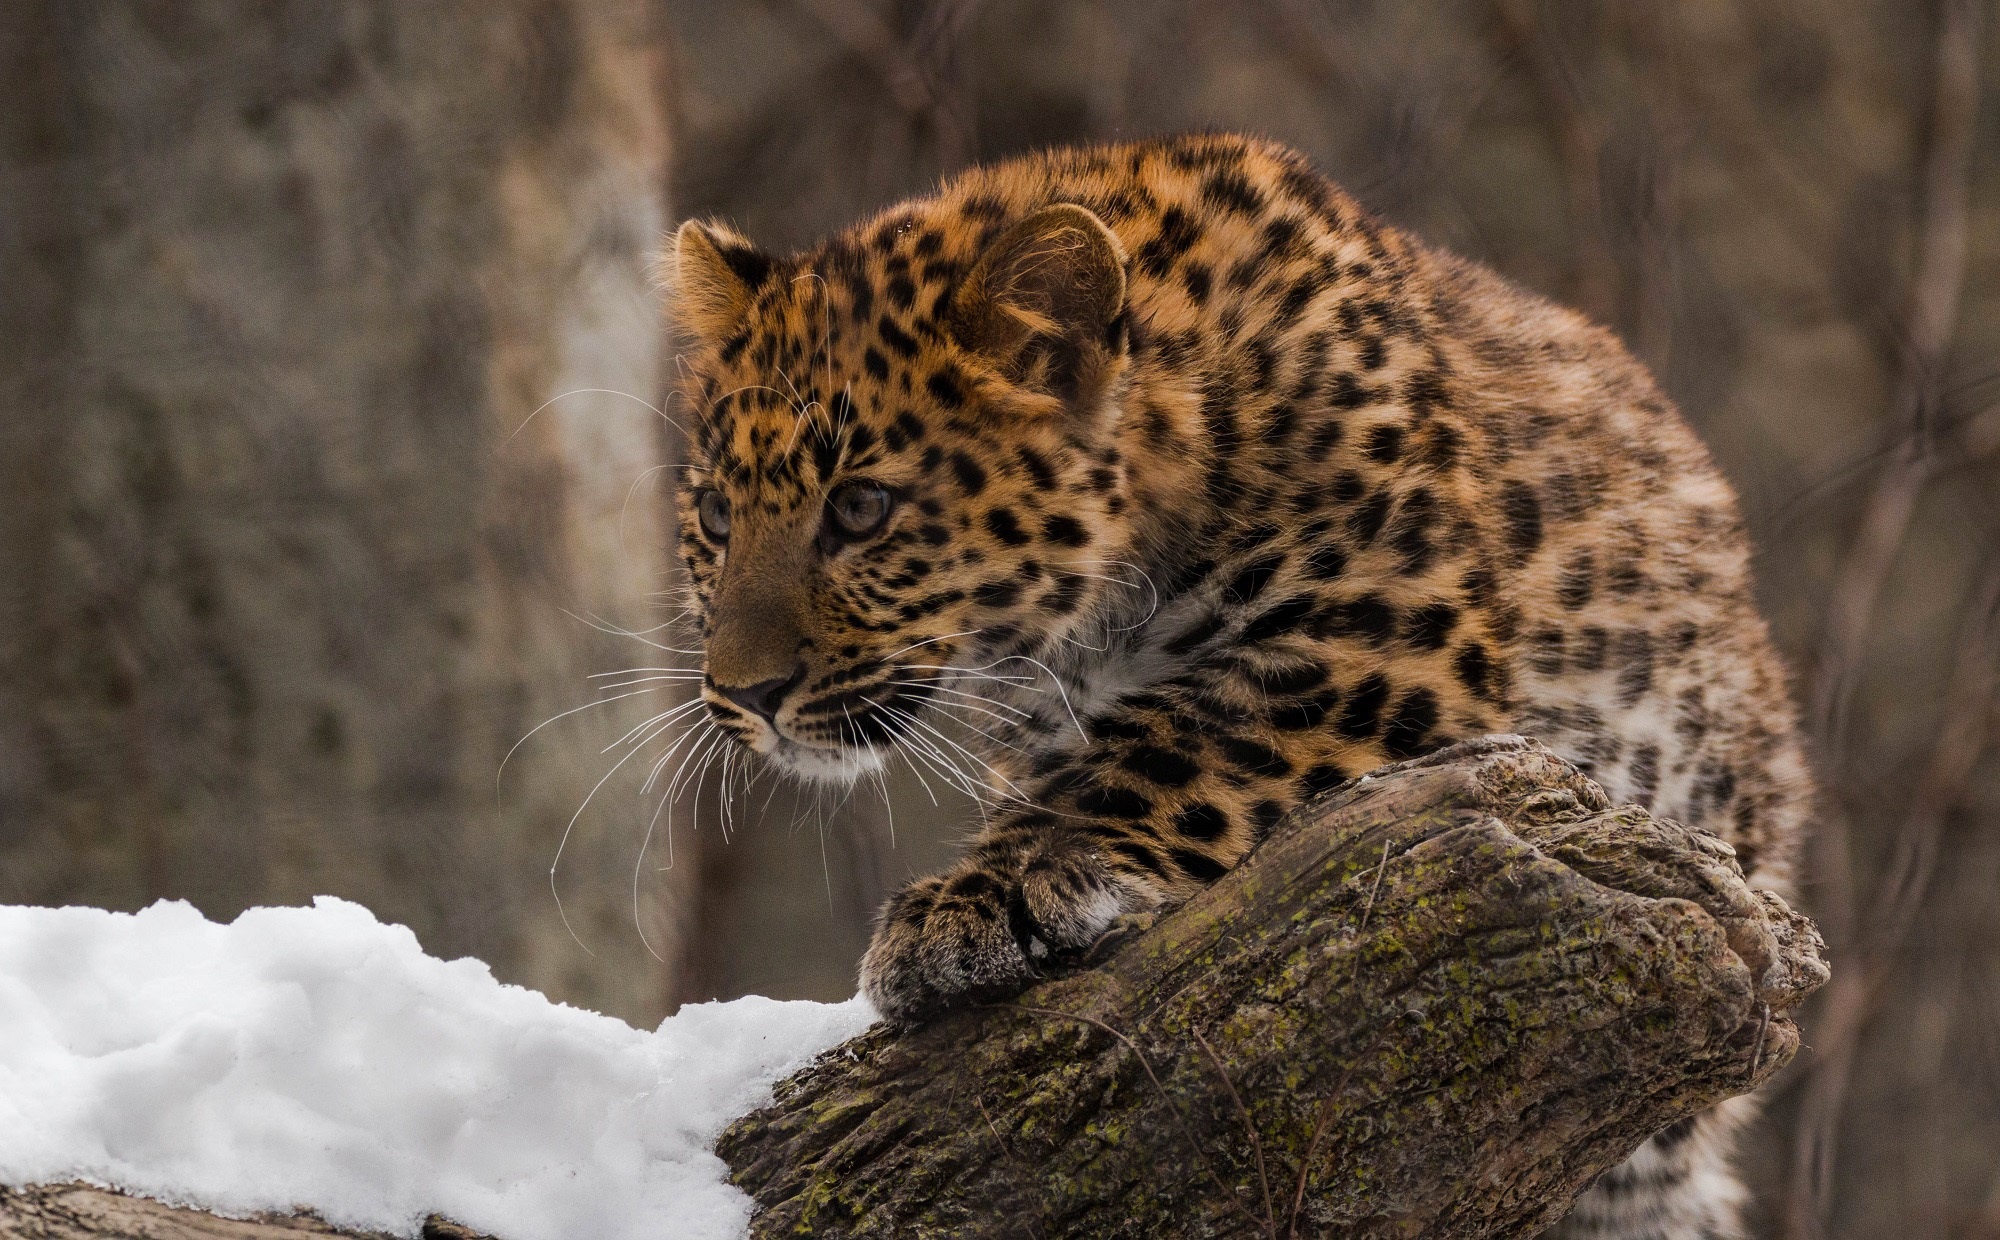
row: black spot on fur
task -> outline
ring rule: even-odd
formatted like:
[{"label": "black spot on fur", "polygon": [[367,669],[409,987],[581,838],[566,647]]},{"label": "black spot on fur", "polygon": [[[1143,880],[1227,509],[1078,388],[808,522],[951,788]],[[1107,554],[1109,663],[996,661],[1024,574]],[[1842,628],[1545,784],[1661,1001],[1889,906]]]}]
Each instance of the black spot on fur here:
[{"label": "black spot on fur", "polygon": [[1355,375],[1350,372],[1342,372],[1334,376],[1329,393],[1329,402],[1333,407],[1346,409],[1357,408],[1367,403],[1373,395],[1359,383]]},{"label": "black spot on fur", "polygon": [[988,530],[1003,543],[1010,546],[1022,546],[1031,541],[1031,537],[1021,529],[1017,517],[1010,508],[1001,507],[990,510],[985,517],[985,524]]},{"label": "black spot on fur", "polygon": [[1201,769],[1193,759],[1179,752],[1152,745],[1140,745],[1127,752],[1120,762],[1125,769],[1158,786],[1169,788],[1183,787],[1199,776]]},{"label": "black spot on fur", "polygon": [[1502,488],[1501,507],[1507,526],[1507,540],[1516,564],[1524,563],[1541,544],[1543,536],[1541,506],[1532,487],[1518,481],[1510,481]]},{"label": "black spot on fur", "polygon": [[1190,300],[1198,306],[1205,305],[1210,294],[1212,283],[1212,274],[1207,266],[1197,262],[1188,262],[1181,270],[1181,282]]},{"label": "black spot on fur", "polygon": [[1098,784],[1085,789],[1077,795],[1075,803],[1079,809],[1088,814],[1125,819],[1138,819],[1146,817],[1152,810],[1152,801],[1134,791],[1112,785]]},{"label": "black spot on fur", "polygon": [[1391,757],[1401,759],[1413,757],[1425,751],[1428,739],[1439,718],[1439,706],[1436,698],[1430,689],[1418,688],[1410,691],[1399,701],[1382,732],[1383,746]]},{"label": "black spot on fur", "polygon": [[984,606],[997,607],[1005,607],[1013,605],[1019,598],[1021,586],[1016,582],[1007,580],[997,580],[987,582],[976,588],[973,593],[974,601]]},{"label": "black spot on fur", "polygon": [[1454,670],[1461,683],[1476,696],[1489,701],[1495,696],[1491,683],[1493,668],[1484,645],[1475,641],[1461,647],[1454,658]]},{"label": "black spot on fur", "polygon": [[1557,599],[1564,608],[1576,611],[1587,605],[1593,596],[1595,567],[1593,554],[1587,549],[1581,549],[1575,553],[1564,567],[1557,588]]},{"label": "black spot on fur", "polygon": [[1660,751],[1654,744],[1640,745],[1633,752],[1628,772],[1633,800],[1649,810],[1658,787]]},{"label": "black spot on fur", "polygon": [[1241,172],[1231,169],[1223,169],[1210,174],[1203,183],[1201,194],[1204,201],[1223,209],[1252,214],[1261,209],[1263,202],[1262,196]]},{"label": "black spot on fur", "polygon": [[961,487],[968,497],[977,495],[983,491],[987,483],[987,472],[974,460],[963,452],[955,451],[950,454],[949,461]]},{"label": "black spot on fur", "polygon": [[1353,599],[1330,604],[1323,612],[1316,627],[1322,637],[1350,636],[1364,638],[1375,644],[1386,642],[1395,630],[1397,619],[1396,609],[1379,595],[1371,593]]},{"label": "black spot on fur", "polygon": [[1619,705],[1628,707],[1638,702],[1652,688],[1655,662],[1651,637],[1645,630],[1633,629],[1622,632],[1617,643],[1617,659],[1619,666],[1617,681]]},{"label": "black spot on fur", "polygon": [[1348,520],[1348,530],[1362,547],[1371,543],[1387,520],[1392,498],[1386,489],[1374,493],[1350,514]]},{"label": "black spot on fur", "polygon": [[1328,792],[1348,782],[1351,776],[1336,763],[1322,763],[1311,768],[1300,778],[1300,789],[1303,796],[1311,797]]},{"label": "black spot on fur", "polygon": [[1267,696],[1280,697],[1306,693],[1324,684],[1328,676],[1326,668],[1318,663],[1306,663],[1293,667],[1276,670],[1259,671],[1253,675],[1259,690]]},{"label": "black spot on fur", "polygon": [[1284,562],[1283,554],[1274,554],[1253,561],[1239,569],[1225,591],[1231,600],[1238,603],[1248,603],[1254,600],[1269,584],[1278,569]]},{"label": "black spot on fur", "polygon": [[1346,566],[1346,555],[1336,546],[1328,543],[1316,549],[1303,562],[1304,570],[1312,576],[1321,580],[1334,580],[1341,576]]},{"label": "black spot on fur", "polygon": [[906,359],[915,357],[919,351],[919,346],[916,340],[903,330],[892,318],[885,314],[877,320],[877,333],[890,349]]},{"label": "black spot on fur", "polygon": [[1306,731],[1319,727],[1328,713],[1340,701],[1337,692],[1330,692],[1313,698],[1276,707],[1270,711],[1272,725],[1283,731]]},{"label": "black spot on fur", "polygon": [[960,408],[964,403],[965,399],[955,373],[949,369],[942,369],[930,376],[926,383],[927,389],[940,405],[948,409]]},{"label": "black spot on fur", "polygon": [[1433,650],[1442,648],[1460,618],[1457,609],[1447,604],[1435,603],[1418,608],[1408,613],[1403,629],[1403,639],[1416,649]]},{"label": "black spot on fur", "polygon": [[774,259],[753,247],[736,245],[717,245],[717,252],[734,275],[750,289],[755,290],[768,278],[775,266]]},{"label": "black spot on fur", "polygon": [[1402,455],[1405,428],[1394,424],[1382,424],[1371,429],[1365,451],[1372,460],[1384,464],[1393,463]]},{"label": "black spot on fur", "polygon": [[1229,831],[1230,819],[1224,812],[1213,805],[1203,802],[1197,802],[1182,809],[1173,820],[1174,827],[1182,835],[1188,838],[1205,841],[1219,839]]},{"label": "black spot on fur", "polygon": [[1294,631],[1303,625],[1313,615],[1318,601],[1311,595],[1297,595],[1283,601],[1261,614],[1244,628],[1241,639],[1244,644],[1252,644]]},{"label": "black spot on fur", "polygon": [[1184,208],[1177,205],[1167,208],[1162,214],[1159,234],[1139,248],[1133,259],[1139,268],[1155,278],[1164,278],[1171,270],[1174,262],[1189,250],[1200,237],[1200,227]]},{"label": "black spot on fur", "polygon": [[1230,763],[1251,774],[1280,778],[1290,773],[1291,765],[1280,753],[1252,739],[1228,736],[1214,737],[1214,745]]},{"label": "black spot on fur", "polygon": [[1044,536],[1057,544],[1070,547],[1083,547],[1090,541],[1089,535],[1082,524],[1073,517],[1058,515],[1047,518],[1043,525]]},{"label": "black spot on fur", "polygon": [[1053,490],[1057,485],[1057,479],[1053,469],[1042,455],[1030,447],[1022,446],[1016,449],[1016,456],[1032,477],[1037,487],[1046,490]]},{"label": "black spot on fur", "polygon": [[1228,624],[1228,617],[1219,613],[1211,613],[1193,627],[1166,644],[1166,652],[1176,655],[1186,655],[1211,639]]},{"label": "black spot on fur", "polygon": [[1389,685],[1385,677],[1377,673],[1364,678],[1349,696],[1347,706],[1335,728],[1343,735],[1356,741],[1374,736],[1380,724],[1380,716],[1389,694]]}]

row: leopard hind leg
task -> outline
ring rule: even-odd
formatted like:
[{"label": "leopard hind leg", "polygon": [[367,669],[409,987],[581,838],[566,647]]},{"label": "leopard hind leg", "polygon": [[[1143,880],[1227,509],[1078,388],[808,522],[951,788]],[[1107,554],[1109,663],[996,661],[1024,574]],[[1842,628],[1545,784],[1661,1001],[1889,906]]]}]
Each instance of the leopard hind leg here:
[{"label": "leopard hind leg", "polygon": [[1741,1209],[1746,1195],[1731,1163],[1737,1132],[1756,1115],[1757,1103],[1748,1096],[1733,1099],[1678,1122],[1645,1141],[1625,1162],[1603,1174],[1577,1201],[1570,1215],[1542,1235],[1544,1240],[1743,1240]]}]

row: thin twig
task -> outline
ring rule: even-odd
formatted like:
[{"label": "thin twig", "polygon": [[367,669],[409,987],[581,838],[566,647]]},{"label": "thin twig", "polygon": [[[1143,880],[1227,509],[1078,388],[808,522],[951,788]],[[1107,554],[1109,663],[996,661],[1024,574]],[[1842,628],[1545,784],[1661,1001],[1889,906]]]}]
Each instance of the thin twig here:
[{"label": "thin twig", "polygon": [[1190,1026],[1190,1033],[1213,1064],[1231,1099],[1249,1137],[1258,1173],[1263,1198],[1268,1229],[1275,1236],[1275,1212],[1261,1138],[1248,1110],[1220,1058],[1199,1030]]},{"label": "thin twig", "polygon": [[1385,838],[1381,857],[1375,870],[1375,877],[1365,902],[1362,914],[1357,924],[1356,935],[1357,944],[1353,963],[1352,976],[1358,978],[1361,966],[1361,947],[1359,941],[1365,932],[1386,868],[1391,842],[1391,838]]},{"label": "thin twig", "polygon": [[1761,1058],[1771,1017],[1771,1011],[1769,1003],[1761,1004],[1762,1011],[1749,1074],[1750,1078],[1754,1079],[1761,1065]]}]

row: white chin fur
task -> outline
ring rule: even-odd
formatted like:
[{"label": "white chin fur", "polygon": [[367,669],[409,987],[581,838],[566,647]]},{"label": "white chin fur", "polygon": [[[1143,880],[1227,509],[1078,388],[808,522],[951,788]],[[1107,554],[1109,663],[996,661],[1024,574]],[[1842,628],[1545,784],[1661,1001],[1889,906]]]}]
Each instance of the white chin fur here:
[{"label": "white chin fur", "polygon": [[882,768],[883,764],[879,753],[867,750],[834,750],[805,745],[780,737],[772,749],[765,751],[772,760],[799,777],[815,782],[845,786]]}]

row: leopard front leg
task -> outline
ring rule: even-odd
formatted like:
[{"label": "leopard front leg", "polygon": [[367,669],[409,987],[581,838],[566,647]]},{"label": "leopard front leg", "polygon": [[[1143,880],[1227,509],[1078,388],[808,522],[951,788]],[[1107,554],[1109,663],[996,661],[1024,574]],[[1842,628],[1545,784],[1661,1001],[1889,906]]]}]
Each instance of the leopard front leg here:
[{"label": "leopard front leg", "polygon": [[1029,986],[1062,961],[1079,956],[1121,913],[1157,906],[1163,894],[1155,885],[1108,867],[1083,833],[1046,827],[1025,815],[989,830],[969,854],[946,872],[917,880],[893,897],[884,910],[861,970],[863,989],[880,1012],[893,1019],[918,1022],[950,1006],[1011,995]]},{"label": "leopard front leg", "polygon": [[1275,693],[1269,683],[1246,686],[1217,674],[1186,677],[1129,699],[1086,725],[1091,741],[1046,760],[1028,790],[1028,803],[997,813],[965,858],[944,873],[917,881],[888,902],[862,966],[862,988],[886,1017],[917,1022],[951,1006],[1014,994],[1087,949],[1121,915],[1171,906],[1226,873],[1300,799],[1373,768],[1391,756],[1370,729],[1325,727],[1330,709],[1345,696],[1319,676],[1301,676]]}]

